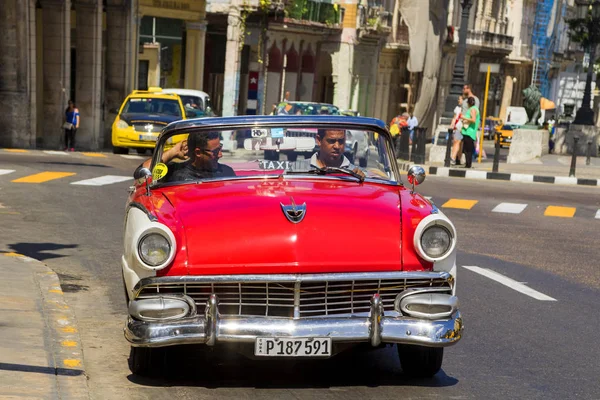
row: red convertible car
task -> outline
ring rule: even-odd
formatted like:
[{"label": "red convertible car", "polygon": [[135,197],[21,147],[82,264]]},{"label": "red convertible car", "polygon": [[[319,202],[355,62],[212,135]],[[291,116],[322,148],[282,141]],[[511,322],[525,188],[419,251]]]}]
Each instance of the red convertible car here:
[{"label": "red convertible car", "polygon": [[[456,295],[456,229],[449,219],[428,200],[413,190],[425,177],[425,170],[417,165],[408,172],[408,188],[402,181],[394,156],[391,137],[382,121],[369,118],[337,116],[244,116],[178,121],[167,126],[159,137],[153,156],[134,172],[135,183],[126,206],[122,271],[129,308],[124,337],[131,343],[130,368],[134,374],[149,375],[160,372],[170,345],[235,343],[235,350],[254,358],[327,358],[362,343],[373,347],[396,346],[404,373],[420,377],[435,375],[441,368],[444,348],[461,340],[463,325]],[[366,166],[355,166],[344,155],[347,130],[365,132],[371,147]],[[251,134],[234,154],[222,153],[221,132],[252,130]],[[298,152],[293,160],[264,160],[265,151]],[[286,136],[288,130],[317,129],[316,137]],[[170,140],[174,135],[183,135],[184,140]],[[312,156],[303,156],[316,148]]]}]

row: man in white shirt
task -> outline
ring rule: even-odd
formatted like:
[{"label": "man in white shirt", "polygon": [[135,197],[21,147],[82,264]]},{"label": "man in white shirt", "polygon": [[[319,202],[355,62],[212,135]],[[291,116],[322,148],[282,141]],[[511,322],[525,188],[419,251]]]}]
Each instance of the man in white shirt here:
[{"label": "man in white shirt", "polygon": [[418,125],[418,119],[414,116],[414,112],[410,112],[410,117],[407,121],[410,135],[409,137],[409,141],[412,145],[412,143],[414,136],[414,130]]}]

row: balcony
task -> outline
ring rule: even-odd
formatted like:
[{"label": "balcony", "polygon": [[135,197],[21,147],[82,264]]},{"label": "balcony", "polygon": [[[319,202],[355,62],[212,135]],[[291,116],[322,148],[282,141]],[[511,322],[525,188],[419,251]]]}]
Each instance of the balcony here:
[{"label": "balcony", "polygon": [[360,37],[373,35],[378,36],[388,36],[392,31],[392,22],[393,20],[392,13],[386,10],[383,6],[361,7],[359,6],[358,13],[359,11],[359,22],[357,27],[360,31]]},{"label": "balcony", "polygon": [[342,24],[342,17],[341,8],[336,4],[325,2],[309,0],[288,0],[284,2],[285,22],[300,25],[310,25],[308,26],[320,25],[332,28],[341,28]]},{"label": "balcony", "polygon": [[[485,50],[490,50],[494,52],[501,52],[510,53],[513,49],[513,42],[514,38],[511,36],[485,31],[469,31],[467,35],[467,45],[480,47]],[[456,37],[455,42],[457,42],[458,37]]]}]

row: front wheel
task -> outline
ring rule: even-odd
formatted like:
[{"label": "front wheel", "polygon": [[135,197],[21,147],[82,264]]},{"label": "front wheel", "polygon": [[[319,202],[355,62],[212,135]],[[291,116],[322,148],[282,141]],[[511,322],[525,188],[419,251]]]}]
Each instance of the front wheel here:
[{"label": "front wheel", "polygon": [[132,373],[141,376],[147,376],[149,377],[162,375],[167,366],[167,348],[155,348],[135,347],[131,347],[129,361],[129,368]]},{"label": "front wheel", "polygon": [[405,374],[413,377],[428,378],[434,376],[441,368],[443,357],[443,348],[436,348],[413,345],[404,345],[398,344],[398,351],[402,369]]}]

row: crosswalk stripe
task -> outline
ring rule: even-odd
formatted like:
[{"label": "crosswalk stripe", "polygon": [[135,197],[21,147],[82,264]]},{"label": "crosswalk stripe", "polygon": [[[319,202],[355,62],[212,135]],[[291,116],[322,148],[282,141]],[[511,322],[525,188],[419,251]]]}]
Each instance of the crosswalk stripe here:
[{"label": "crosswalk stripe", "polygon": [[520,214],[527,206],[527,204],[511,203],[499,203],[492,211],[492,212],[503,213]]},{"label": "crosswalk stripe", "polygon": [[145,157],[140,156],[136,155],[121,155],[121,157],[128,159],[144,159]]},{"label": "crosswalk stripe", "polygon": [[100,177],[94,178],[73,182],[70,184],[75,185],[98,186],[108,185],[109,184],[121,182],[129,180],[133,180],[133,176],[122,176],[106,175]]},{"label": "crosswalk stripe", "polygon": [[25,153],[29,152],[29,150],[23,149],[4,149],[4,151],[16,153]]},{"label": "crosswalk stripe", "polygon": [[24,183],[41,183],[74,175],[77,173],[65,172],[53,172],[47,171],[31,175],[14,180],[11,182]]},{"label": "crosswalk stripe", "polygon": [[470,210],[474,205],[478,203],[478,201],[476,200],[454,199],[449,199],[446,203],[441,206],[444,208],[450,208],[463,209]]},{"label": "crosswalk stripe", "polygon": [[95,152],[82,152],[81,154],[85,156],[92,157],[108,157],[104,154]]},{"label": "crosswalk stripe", "polygon": [[502,284],[514,290],[541,301],[558,301],[553,298],[535,290],[523,284],[505,276],[494,271],[489,269],[482,268],[475,266],[464,266],[462,267],[484,276]]},{"label": "crosswalk stripe", "polygon": [[569,218],[573,217],[576,211],[576,208],[572,207],[554,206],[548,206],[544,212],[544,216],[560,217]]},{"label": "crosswalk stripe", "polygon": [[4,169],[0,169],[0,175],[10,174],[11,173],[16,171],[14,170]]},{"label": "crosswalk stripe", "polygon": [[52,155],[68,155],[70,154],[64,151],[61,151],[45,150],[44,153]]},{"label": "crosswalk stripe", "polygon": [[596,214],[595,219],[600,219],[600,209],[599,209]]}]

